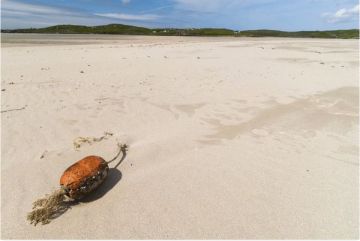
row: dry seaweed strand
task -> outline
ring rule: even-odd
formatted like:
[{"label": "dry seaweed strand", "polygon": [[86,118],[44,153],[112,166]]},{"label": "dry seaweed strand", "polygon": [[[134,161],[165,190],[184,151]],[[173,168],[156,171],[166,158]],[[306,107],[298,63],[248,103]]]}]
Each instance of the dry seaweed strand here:
[{"label": "dry seaweed strand", "polygon": [[11,109],[5,110],[1,110],[1,113],[9,112],[14,111],[24,110],[27,106],[26,104],[24,107]]},{"label": "dry seaweed strand", "polygon": [[36,226],[40,221],[42,224],[46,224],[50,222],[50,220],[56,217],[56,215],[67,209],[68,205],[67,206],[65,202],[66,196],[63,194],[65,194],[65,190],[61,189],[55,191],[50,195],[44,198],[38,199],[37,201],[33,202],[33,211],[29,212],[26,219]]},{"label": "dry seaweed strand", "polygon": [[108,132],[104,132],[104,135],[98,138],[94,137],[78,137],[73,141],[74,149],[77,150],[80,148],[83,143],[86,143],[91,144],[95,142],[99,142],[103,140],[103,139],[107,139],[109,136],[113,136],[113,133]]},{"label": "dry seaweed strand", "polygon": [[[30,223],[35,225],[35,226],[39,223],[44,224],[48,224],[53,219],[60,215],[70,208],[70,204],[72,200],[65,195],[67,191],[61,188],[60,189],[53,191],[51,194],[37,200],[33,204],[32,211],[27,214],[27,219]],[[125,143],[122,145],[118,143],[119,150],[116,156],[106,163],[109,163],[117,159],[122,152],[125,157],[128,147]]]}]

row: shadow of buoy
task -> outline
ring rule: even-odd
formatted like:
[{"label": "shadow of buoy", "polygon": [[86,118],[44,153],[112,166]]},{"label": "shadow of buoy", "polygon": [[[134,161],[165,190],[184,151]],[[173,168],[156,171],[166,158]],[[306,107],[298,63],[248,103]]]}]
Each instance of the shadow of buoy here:
[{"label": "shadow of buoy", "polygon": [[109,191],[121,180],[122,176],[122,174],[117,168],[123,161],[126,158],[127,154],[127,145],[118,145],[120,148],[119,153],[111,160],[107,162],[108,164],[114,161],[119,157],[120,153],[122,153],[123,154],[121,158],[118,162],[114,167],[109,169],[108,177],[104,180],[104,181],[98,188],[88,195],[79,201],[85,203],[94,201],[102,197]]},{"label": "shadow of buoy", "polygon": [[122,174],[118,169],[114,168],[110,168],[109,171],[108,176],[104,181],[98,188],[88,195],[82,199],[79,201],[83,203],[91,202],[103,197],[107,193],[121,180],[122,176]]}]

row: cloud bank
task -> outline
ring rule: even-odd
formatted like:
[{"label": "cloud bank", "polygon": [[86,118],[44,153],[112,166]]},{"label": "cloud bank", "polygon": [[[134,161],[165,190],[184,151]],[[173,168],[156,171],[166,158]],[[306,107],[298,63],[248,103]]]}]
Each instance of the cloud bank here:
[{"label": "cloud bank", "polygon": [[342,8],[337,11],[334,13],[324,13],[323,16],[327,18],[328,22],[332,23],[336,23],[340,22],[347,21],[351,20],[355,18],[355,19],[359,17],[360,10],[360,5],[358,4],[351,8]]}]

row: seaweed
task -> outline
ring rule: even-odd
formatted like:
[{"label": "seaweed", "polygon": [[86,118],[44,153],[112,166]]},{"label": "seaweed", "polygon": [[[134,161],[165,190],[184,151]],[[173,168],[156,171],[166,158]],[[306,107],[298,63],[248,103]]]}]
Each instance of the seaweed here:
[{"label": "seaweed", "polygon": [[103,140],[108,138],[109,136],[113,136],[113,133],[108,132],[104,132],[104,135],[98,138],[94,137],[77,137],[73,142],[74,149],[77,150],[80,148],[83,143],[86,143],[91,144],[95,142],[99,142]]},{"label": "seaweed", "polygon": [[70,207],[66,200],[67,198],[65,195],[66,191],[63,189],[58,189],[51,194],[37,200],[33,204],[33,211],[29,212],[27,216],[27,220],[29,220],[31,224],[37,225],[39,223],[46,224],[50,223],[50,221],[66,211]]}]

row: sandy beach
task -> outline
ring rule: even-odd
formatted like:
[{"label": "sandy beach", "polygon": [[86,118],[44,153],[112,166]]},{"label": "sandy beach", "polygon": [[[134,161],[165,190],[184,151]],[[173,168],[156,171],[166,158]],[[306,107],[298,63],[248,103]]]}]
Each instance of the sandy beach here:
[{"label": "sandy beach", "polygon": [[[153,37],[129,36],[2,34],[1,111],[1,231],[3,239],[282,239],[359,239],[359,122],[359,67],[358,40],[261,38]],[[112,164],[109,176],[103,185],[87,199],[77,204],[47,225],[31,226],[25,218],[34,201],[59,187],[59,179],[64,170],[76,161],[88,155],[99,155],[109,160],[117,153],[117,142],[129,144],[127,156],[117,168]],[[105,131],[114,134],[101,141],[83,145],[76,151],[72,142],[79,137],[102,137]]]}]

